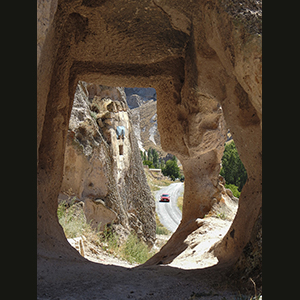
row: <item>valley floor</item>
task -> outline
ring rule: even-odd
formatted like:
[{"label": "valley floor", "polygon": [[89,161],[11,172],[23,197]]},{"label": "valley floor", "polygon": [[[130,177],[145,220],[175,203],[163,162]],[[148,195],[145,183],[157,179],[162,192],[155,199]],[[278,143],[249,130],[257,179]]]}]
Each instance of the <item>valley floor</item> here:
[{"label": "valley floor", "polygon": [[[256,298],[252,295],[242,295],[236,287],[227,284],[227,279],[221,271],[217,259],[209,250],[211,246],[225,235],[230,226],[232,219],[225,218],[225,214],[217,213],[204,219],[204,225],[192,233],[186,240],[190,246],[168,265],[145,267],[130,263],[117,257],[114,253],[109,253],[87,240],[84,240],[84,255],[86,262],[71,263],[67,261],[49,260],[42,260],[37,264],[43,266],[43,270],[47,269],[47,273],[38,272],[38,278],[37,299],[42,300],[50,299],[71,300],[91,299],[116,300],[128,299],[145,300],[167,299],[174,300],[190,300],[195,299],[210,300],[262,300],[262,296]],[[168,235],[157,235],[157,240],[154,247],[156,251],[169,239],[172,233]],[[168,203],[160,203],[167,207]],[[231,207],[234,211],[237,207],[237,203],[235,207]],[[69,239],[71,244],[76,242]],[[44,267],[49,264],[49,269]]]},{"label": "valley floor", "polygon": [[[49,264],[49,269],[44,267],[43,270],[47,269],[47,274],[38,272],[37,300],[55,299],[66,300],[87,300],[91,299],[112,300],[134,299],[139,300],[158,300],[162,299],[177,300],[190,300],[195,299],[210,300],[259,300],[250,295],[243,295],[234,287],[227,285],[227,279],[219,270],[217,265],[207,268],[203,267],[217,263],[214,257],[206,252],[214,240],[220,237],[217,232],[224,233],[229,222],[221,219],[212,218],[203,228],[201,244],[195,237],[197,233],[191,236],[190,247],[170,264],[150,267],[144,267],[129,263],[111,255],[100,249],[90,250],[89,243],[85,246],[87,262],[71,263],[67,261],[48,260],[40,264]],[[158,242],[166,241],[170,236],[158,236]]]},{"label": "valley floor", "polygon": [[[189,244],[189,247],[169,264],[169,266],[176,267],[183,269],[194,269],[205,268],[217,264],[218,260],[209,250],[213,244],[222,239],[228,230],[231,224],[231,221],[220,219],[222,218],[210,217],[205,220],[204,225],[194,232],[186,239]],[[96,248],[92,243],[85,241],[85,258],[93,262],[108,265],[115,265],[130,268],[138,266],[138,263],[130,263],[117,257],[112,253],[110,254],[99,247]],[[172,234],[167,235],[157,235],[157,240],[154,246],[157,250],[163,245],[165,244]]]}]

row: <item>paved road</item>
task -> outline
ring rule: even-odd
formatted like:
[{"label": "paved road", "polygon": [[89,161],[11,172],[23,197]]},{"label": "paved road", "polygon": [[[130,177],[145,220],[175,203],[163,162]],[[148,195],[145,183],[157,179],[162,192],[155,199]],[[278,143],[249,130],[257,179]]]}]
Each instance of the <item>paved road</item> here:
[{"label": "paved road", "polygon": [[[172,183],[171,185],[162,188],[156,192],[155,196],[156,210],[160,221],[166,228],[172,232],[175,232],[181,220],[182,216],[181,212],[177,206],[177,199],[184,190],[184,184],[180,182],[181,183]],[[170,202],[159,202],[160,197],[162,193],[170,194]]]}]

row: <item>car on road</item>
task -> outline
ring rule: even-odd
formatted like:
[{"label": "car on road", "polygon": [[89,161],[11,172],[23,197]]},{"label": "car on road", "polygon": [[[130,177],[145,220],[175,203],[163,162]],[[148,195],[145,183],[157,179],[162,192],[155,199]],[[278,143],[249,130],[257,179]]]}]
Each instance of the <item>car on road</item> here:
[{"label": "car on road", "polygon": [[170,202],[170,195],[168,194],[162,194],[160,198],[160,201],[158,202]]}]

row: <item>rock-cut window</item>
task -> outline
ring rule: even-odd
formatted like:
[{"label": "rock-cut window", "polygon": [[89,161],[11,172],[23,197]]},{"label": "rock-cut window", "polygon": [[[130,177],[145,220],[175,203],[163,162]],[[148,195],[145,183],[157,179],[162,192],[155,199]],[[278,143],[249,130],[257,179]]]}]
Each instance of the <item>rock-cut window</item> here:
[{"label": "rock-cut window", "polygon": [[119,155],[123,155],[123,145],[119,145]]}]

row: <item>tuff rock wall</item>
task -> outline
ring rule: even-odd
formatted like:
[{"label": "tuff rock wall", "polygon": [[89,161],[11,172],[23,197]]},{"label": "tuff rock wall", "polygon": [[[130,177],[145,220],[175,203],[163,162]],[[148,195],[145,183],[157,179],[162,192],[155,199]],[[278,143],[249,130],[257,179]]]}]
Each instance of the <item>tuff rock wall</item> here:
[{"label": "tuff rock wall", "polygon": [[[231,266],[241,272],[250,265],[261,277],[261,248],[258,244],[261,240],[262,172],[261,168],[262,158],[261,135],[262,126],[261,69],[262,54],[261,49],[261,1],[178,0],[108,1],[81,0],[71,1],[59,0],[55,1],[38,1],[38,81],[37,92],[38,100],[37,133],[38,181],[37,232],[39,257],[59,257],[74,261],[80,259],[77,253],[68,244],[56,218],[57,197],[61,187],[66,142],[71,109],[78,80],[110,86],[153,87],[157,90],[157,103],[158,125],[163,149],[178,156],[183,165],[186,180],[183,207],[183,219],[177,230],[160,252],[148,261],[147,265],[167,263],[186,248],[184,240],[190,233],[201,225],[199,221],[215,202],[220,200],[220,190],[218,180],[219,165],[227,128],[230,129],[241,159],[247,171],[248,178],[240,197],[238,211],[230,229],[221,242],[212,249],[219,260],[219,265],[225,271]],[[251,258],[244,256],[255,251],[255,264],[248,263]]]},{"label": "tuff rock wall", "polygon": [[[154,244],[156,227],[155,220],[155,204],[143,170],[140,153],[133,130],[131,119],[131,113],[127,106],[124,88],[116,88],[90,84],[81,81],[77,84],[69,125],[64,162],[64,172],[61,190],[61,194],[67,194],[80,200],[84,201],[84,211],[88,221],[96,228],[103,230],[107,224],[121,224],[126,231],[134,230],[140,238],[150,245]],[[117,126],[123,126],[125,130],[125,136],[118,139],[116,132]]]}]

